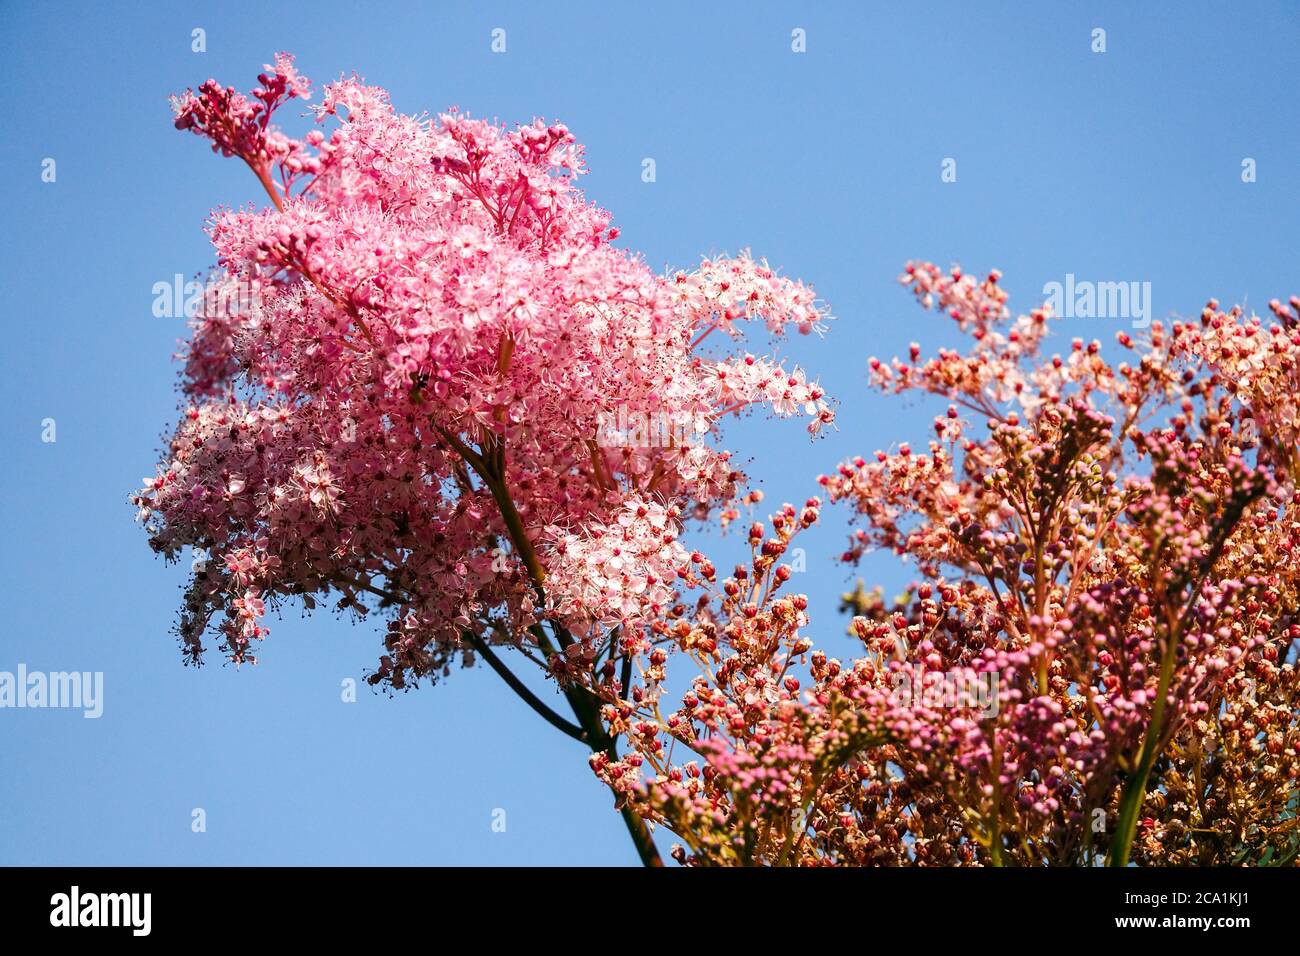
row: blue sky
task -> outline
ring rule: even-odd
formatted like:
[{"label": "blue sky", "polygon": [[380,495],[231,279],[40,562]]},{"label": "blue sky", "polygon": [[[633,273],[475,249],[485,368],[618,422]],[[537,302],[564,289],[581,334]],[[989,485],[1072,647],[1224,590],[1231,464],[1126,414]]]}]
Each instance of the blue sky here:
[{"label": "blue sky", "polygon": [[[152,315],[153,283],[205,270],[212,258],[201,227],[211,206],[262,200],[247,170],[171,129],[165,96],[212,76],[245,89],[276,50],[289,50],[318,84],[351,71],[389,89],[399,110],[418,113],[452,106],[514,123],[540,116],[565,122],[588,148],[587,195],[613,212],[624,242],[656,266],[689,267],[702,254],[751,248],[786,273],[811,281],[839,316],[828,336],[781,345],[839,399],[839,431],[811,443],[797,423],[740,422],[728,440],[773,505],[803,499],[842,457],[925,438],[934,406],[901,404],[866,392],[866,358],[949,341],[943,319],[922,314],[893,280],[909,257],[1003,270],[1014,308],[1027,312],[1049,281],[1150,281],[1154,315],[1195,314],[1208,297],[1257,306],[1299,291],[1296,226],[1300,202],[1300,113],[1294,93],[1298,3],[880,4],[839,3],[473,4],[36,4],[0,5],[0,86],[7,94],[0,158],[5,214],[0,499],[0,669],[103,671],[104,717],[85,721],[77,711],[0,709],[0,864],[634,864],[636,856],[580,748],[542,723],[484,670],[454,672],[444,684],[388,700],[363,687],[355,704],[340,701],[340,682],[374,664],[380,643],[373,627],[285,611],[255,668],[182,668],[171,630],[184,572],[153,557],[127,503],[175,418],[173,353],[183,323]],[[845,513],[831,509],[806,541],[808,569],[795,583],[812,597],[815,637],[831,654],[852,654],[834,599],[852,580],[832,560],[845,541]],[[1125,320],[1075,318],[1060,325],[1063,335],[1112,341]],[[880,554],[863,562],[863,577],[896,590],[911,573]],[[507,53],[490,52],[495,27],[506,29]],[[792,29],[806,30],[807,53],[791,52]],[[206,30],[207,53],[191,52],[193,28]],[[943,159],[956,159],[957,182],[940,181]],[[43,419],[56,419],[57,442],[41,441]],[[43,159],[56,159],[57,181],[41,182]],[[191,832],[193,809],[206,811],[206,833]],[[1091,52],[1093,29],[1106,30],[1106,52]],[[641,182],[645,157],[656,161],[657,182]],[[506,833],[492,832],[493,809],[506,810]],[[1243,159],[1255,160],[1256,182],[1242,182]]]}]

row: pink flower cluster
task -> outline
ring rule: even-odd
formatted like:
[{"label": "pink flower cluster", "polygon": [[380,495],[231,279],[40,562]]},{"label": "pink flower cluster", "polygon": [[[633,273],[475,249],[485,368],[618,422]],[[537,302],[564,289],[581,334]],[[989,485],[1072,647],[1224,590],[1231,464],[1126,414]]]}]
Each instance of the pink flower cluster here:
[{"label": "pink flower cluster", "polygon": [[[812,291],[749,256],[705,260],[697,271],[654,275],[637,255],[616,246],[610,214],[588,202],[574,183],[583,168],[582,148],[563,125],[539,121],[509,130],[453,111],[427,121],[394,113],[385,92],[353,78],[328,85],[314,114],[319,127],[294,140],[272,125],[279,107],[310,92],[288,55],[280,55],[248,96],[211,82],[175,100],[177,123],[251,166],[272,200],[268,208],[218,212],[210,227],[220,269],[213,285],[240,283],[256,292],[245,308],[200,311],[186,354],[182,387],[189,401],[165,459],[137,497],[155,548],[173,558],[190,546],[218,558],[194,583],[181,626],[188,655],[199,658],[205,624],[213,614],[235,615],[243,587],[220,560],[225,554],[255,554],[262,600],[317,599],[332,590],[356,614],[380,602],[395,620],[376,678],[395,685],[436,672],[475,641],[544,647],[531,627],[548,608],[563,609],[563,620],[582,630],[643,619],[674,601],[681,521],[733,506],[744,478],[717,439],[725,416],[754,406],[805,418],[814,432],[834,419],[821,388],[772,357],[709,351],[715,329],[721,346],[757,321],[771,331],[820,332],[828,316]],[[606,422],[622,419],[688,422],[694,440],[649,447],[611,442]],[[245,643],[223,646],[236,661],[251,658]]]},{"label": "pink flower cluster", "polygon": [[677,598],[675,584],[680,574],[685,578],[691,557],[679,541],[680,518],[676,511],[656,502],[626,497],[608,522],[587,524],[580,533],[569,532],[558,535],[554,547],[554,557],[547,580],[548,592],[561,603],[555,610],[573,633],[599,637],[609,628],[635,626],[652,621],[663,615]]},{"label": "pink flower cluster", "polygon": [[290,99],[310,99],[310,83],[296,72],[291,55],[280,53],[258,78],[259,87],[246,96],[232,87],[223,87],[212,78],[201,85],[197,93],[189,91],[172,99],[176,129],[191,131],[210,140],[214,151],[243,159],[263,180],[273,167],[282,172],[285,189],[295,178],[317,172],[319,167],[315,159],[306,153],[303,143],[286,137],[268,124],[274,111]]}]

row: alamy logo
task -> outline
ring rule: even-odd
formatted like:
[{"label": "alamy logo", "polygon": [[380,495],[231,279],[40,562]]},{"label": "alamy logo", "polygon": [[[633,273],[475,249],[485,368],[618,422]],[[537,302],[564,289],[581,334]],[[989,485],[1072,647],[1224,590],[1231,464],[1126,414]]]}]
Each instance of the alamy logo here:
[{"label": "alamy logo", "polygon": [[597,444],[602,447],[662,448],[683,447],[690,445],[699,436],[691,420],[663,412],[635,412],[630,415],[625,407],[620,407],[614,416],[603,413],[598,418]]},{"label": "alamy logo", "polygon": [[25,664],[20,663],[16,672],[0,671],[0,708],[53,708],[82,709],[84,718],[96,719],[103,715],[103,672],[29,672]]},{"label": "alamy logo", "polygon": [[151,893],[81,893],[78,886],[73,885],[69,893],[57,893],[51,897],[50,924],[55,927],[131,927],[134,936],[149,936],[151,929]]},{"label": "alamy logo", "polygon": [[915,672],[909,669],[899,670],[891,675],[891,703],[902,708],[931,709],[962,709],[978,711],[983,718],[995,717],[999,710],[999,676],[993,672],[978,672],[968,669],[945,671],[928,670],[922,666]]},{"label": "alamy logo", "polygon": [[152,284],[153,299],[152,310],[154,316],[160,318],[180,318],[193,319],[200,315],[212,317],[219,316],[261,318],[261,285],[242,277],[227,277],[220,281],[207,283],[196,280],[186,281],[182,274],[176,273],[171,282],[161,281]]},{"label": "alamy logo", "polygon": [[1131,319],[1133,328],[1145,330],[1151,323],[1151,282],[1115,281],[1098,282],[1079,280],[1071,273],[1066,275],[1064,283],[1052,281],[1045,284],[1042,291],[1055,315],[1065,318],[1096,318]]}]

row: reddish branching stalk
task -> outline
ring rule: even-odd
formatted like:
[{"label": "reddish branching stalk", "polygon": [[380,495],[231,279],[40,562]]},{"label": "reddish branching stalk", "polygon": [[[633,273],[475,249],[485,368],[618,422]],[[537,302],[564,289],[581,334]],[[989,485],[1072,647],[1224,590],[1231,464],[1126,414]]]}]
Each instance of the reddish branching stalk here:
[{"label": "reddish branching stalk", "polygon": [[[622,761],[595,760],[597,772],[650,819],[679,835],[674,857],[691,865],[967,865],[1290,864],[1296,860],[1300,734],[1295,657],[1300,630],[1300,525],[1291,516],[1300,376],[1300,303],[1274,306],[1277,325],[1209,303],[1196,323],[1155,324],[1141,348],[1122,332],[1117,343],[1136,358],[1112,366],[1097,344],[1074,340],[1067,356],[1043,354],[1051,316],[1045,308],[1012,321],[996,273],[981,280],[918,263],[901,277],[926,306],[937,306],[974,338],[972,350],[871,365],[873,382],[885,392],[926,391],[947,402],[924,453],[908,446],[847,462],[821,483],[832,500],[850,505],[861,522],[843,558],[855,562],[868,548],[888,549],[916,563],[921,576],[894,603],[860,589],[843,599],[864,655],[844,663],[812,649],[804,597],[781,594],[793,534],[819,518],[818,499],[750,528],[753,561],[722,580],[699,559],[683,575],[700,597],[651,625],[643,679],[627,695],[608,669],[595,680],[606,691],[606,719],[629,743]],[[700,674],[678,706],[665,703],[666,664],[690,659]]]}]

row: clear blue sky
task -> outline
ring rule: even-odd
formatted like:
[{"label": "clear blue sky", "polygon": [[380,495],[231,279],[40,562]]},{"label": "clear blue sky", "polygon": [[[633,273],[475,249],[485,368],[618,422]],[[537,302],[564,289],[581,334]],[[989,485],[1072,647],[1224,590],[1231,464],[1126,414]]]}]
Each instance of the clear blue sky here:
[{"label": "clear blue sky", "polygon": [[[400,110],[436,112],[450,105],[515,123],[539,116],[565,121],[587,147],[589,197],[612,210],[626,242],[656,266],[690,266],[701,254],[750,247],[789,274],[811,280],[839,317],[828,337],[786,347],[840,400],[838,433],[811,443],[797,424],[741,423],[731,438],[771,503],[803,500],[841,457],[927,436],[930,407],[902,407],[865,390],[866,357],[944,340],[943,320],[923,315],[893,280],[908,257],[1003,270],[1016,307],[1030,309],[1046,282],[1078,278],[1152,282],[1155,315],[1194,314],[1209,296],[1256,305],[1299,291],[1300,119],[1295,92],[1300,4],[1276,3],[585,4],[43,4],[6,1],[0,8],[0,87],[6,91],[0,158],[4,219],[0,440],[0,669],[104,671],[105,716],[86,721],[75,711],[0,710],[0,864],[631,864],[636,856],[578,746],[541,723],[485,671],[457,671],[442,685],[391,700],[363,688],[355,705],[340,702],[340,681],[374,664],[379,644],[374,628],[286,611],[255,669],[183,669],[170,631],[185,572],[154,559],[127,503],[175,417],[173,353],[182,323],[152,316],[152,284],[206,269],[212,258],[201,228],[210,206],[262,199],[245,169],[171,129],[166,95],[212,76],[245,89],[276,50],[290,50],[317,83],[353,71],[389,89]],[[844,543],[845,515],[832,510],[805,543],[817,640],[834,655],[853,652],[833,603],[849,579],[831,560]],[[895,589],[911,575],[885,555],[863,566],[866,579]],[[1123,321],[1073,318],[1063,332],[1110,342]],[[507,54],[490,53],[492,28],[507,30]],[[207,30],[207,53],[190,52],[192,28]],[[957,159],[957,183],[939,181],[944,157]],[[807,53],[790,52],[793,28],[807,30]],[[1090,52],[1092,28],[1107,30],[1105,54]],[[641,182],[642,158],[656,159],[657,183]],[[194,807],[207,811],[207,833],[190,832]],[[57,419],[57,442],[41,442],[41,421]],[[43,158],[57,160],[57,182],[40,181]],[[1256,159],[1257,183],[1241,182],[1243,158]],[[496,807],[508,811],[505,834],[490,829]]]}]

